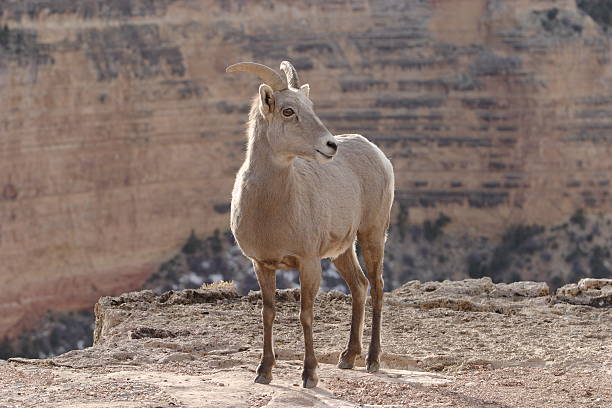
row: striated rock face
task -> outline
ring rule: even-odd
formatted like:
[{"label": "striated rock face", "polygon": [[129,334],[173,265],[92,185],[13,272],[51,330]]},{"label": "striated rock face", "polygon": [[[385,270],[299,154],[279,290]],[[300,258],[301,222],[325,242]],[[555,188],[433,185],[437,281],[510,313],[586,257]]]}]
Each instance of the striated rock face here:
[{"label": "striated rock face", "polygon": [[224,67],[239,60],[256,60],[274,66],[288,57],[312,86],[312,97],[323,120],[335,132],[360,132],[376,142],[392,157],[397,174],[398,204],[416,223],[436,216],[441,209],[452,218],[451,230],[492,235],[511,223],[554,223],[583,208],[610,213],[609,187],[612,97],[609,38],[604,29],[569,0],[449,0],[426,1],[374,0],[249,2],[241,0],[16,1],[0,0],[0,183],[0,335],[13,335],[47,309],[70,310],[91,306],[100,295],[138,288],[166,256],[174,252],[192,229],[202,234],[226,228],[232,179],[243,157],[243,123],[258,81],[245,75],[224,76]]}]

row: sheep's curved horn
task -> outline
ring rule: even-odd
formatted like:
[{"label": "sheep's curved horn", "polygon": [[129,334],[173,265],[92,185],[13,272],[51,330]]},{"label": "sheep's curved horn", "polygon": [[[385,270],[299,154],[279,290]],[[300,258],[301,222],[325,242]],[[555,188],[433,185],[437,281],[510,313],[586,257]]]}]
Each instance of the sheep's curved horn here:
[{"label": "sheep's curved horn", "polygon": [[259,77],[263,82],[271,87],[275,91],[287,89],[287,86],[280,75],[269,67],[258,63],[248,62],[242,62],[231,65],[226,68],[226,72],[237,72],[235,71],[249,72]]},{"label": "sheep's curved horn", "polygon": [[293,66],[289,61],[283,61],[280,66],[280,69],[285,73],[287,80],[288,86],[292,88],[299,89],[300,87],[300,83],[299,78],[297,72]]}]

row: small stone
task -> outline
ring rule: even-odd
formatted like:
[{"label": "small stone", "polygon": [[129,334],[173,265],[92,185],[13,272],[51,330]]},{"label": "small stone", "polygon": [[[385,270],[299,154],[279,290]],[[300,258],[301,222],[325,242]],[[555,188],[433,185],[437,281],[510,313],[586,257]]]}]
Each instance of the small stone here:
[{"label": "small stone", "polygon": [[557,290],[555,298],[558,301],[579,305],[586,305],[596,307],[608,307],[612,305],[612,279],[600,279],[586,278],[581,280],[576,284],[569,284],[562,287]]},{"label": "small stone", "polygon": [[578,283],[578,287],[582,290],[596,289],[600,290],[606,286],[612,286],[612,279],[601,279],[587,278],[583,278]]},{"label": "small stone", "polygon": [[514,282],[509,284],[501,283],[495,284],[495,289],[490,293],[494,296],[507,297],[521,296],[519,297],[534,297],[549,296],[549,288],[547,284],[543,282],[521,281],[519,282]]},{"label": "small stone", "polygon": [[173,353],[163,357],[158,360],[161,363],[177,362],[184,361],[190,361],[194,359],[194,358],[191,354],[187,353],[177,352],[178,353]]}]

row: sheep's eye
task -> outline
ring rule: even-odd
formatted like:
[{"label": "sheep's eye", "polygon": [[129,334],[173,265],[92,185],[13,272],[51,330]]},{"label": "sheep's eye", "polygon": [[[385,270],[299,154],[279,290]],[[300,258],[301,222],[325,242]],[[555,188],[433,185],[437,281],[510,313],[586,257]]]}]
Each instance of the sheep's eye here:
[{"label": "sheep's eye", "polygon": [[286,117],[290,117],[290,116],[294,115],[294,110],[290,108],[286,108],[282,110],[282,114]]}]

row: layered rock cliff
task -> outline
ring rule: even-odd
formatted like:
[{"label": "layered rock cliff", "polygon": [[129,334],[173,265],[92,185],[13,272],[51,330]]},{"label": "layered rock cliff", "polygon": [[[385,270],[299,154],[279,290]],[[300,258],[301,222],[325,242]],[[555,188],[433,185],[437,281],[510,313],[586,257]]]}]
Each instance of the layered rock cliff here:
[{"label": "layered rock cliff", "polygon": [[256,60],[275,67],[283,59],[291,59],[311,88],[318,113],[334,133],[360,132],[379,144],[393,160],[397,175],[397,210],[415,224],[437,217],[441,210],[452,219],[447,230],[475,235],[496,236],[512,224],[553,224],[566,219],[579,208],[609,214],[612,78],[609,60],[610,46],[603,17],[595,21],[569,0],[449,0],[423,1],[353,0],[265,1],[221,0],[35,1],[0,0],[0,259],[0,335],[13,335],[47,309],[70,310],[91,306],[100,295],[138,288],[182,243],[192,230],[204,235],[227,228],[228,206],[233,176],[243,157],[243,122],[258,81],[246,76],[224,76],[224,67],[239,60]]}]

